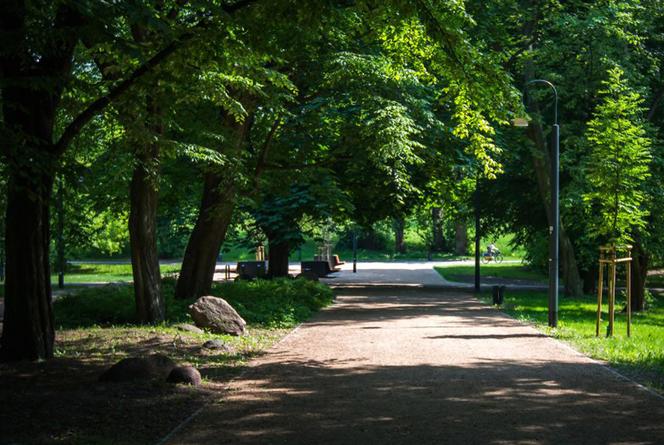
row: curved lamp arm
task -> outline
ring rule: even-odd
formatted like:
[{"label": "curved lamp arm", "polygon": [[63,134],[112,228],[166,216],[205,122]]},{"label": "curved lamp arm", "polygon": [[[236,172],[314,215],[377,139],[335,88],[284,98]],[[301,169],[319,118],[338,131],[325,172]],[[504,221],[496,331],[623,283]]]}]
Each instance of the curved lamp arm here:
[{"label": "curved lamp arm", "polygon": [[535,79],[528,81],[525,85],[526,89],[529,85],[537,83],[546,85],[552,89],[554,94],[555,101],[554,112],[554,125],[558,125],[558,95],[556,87],[549,81],[542,79]]}]

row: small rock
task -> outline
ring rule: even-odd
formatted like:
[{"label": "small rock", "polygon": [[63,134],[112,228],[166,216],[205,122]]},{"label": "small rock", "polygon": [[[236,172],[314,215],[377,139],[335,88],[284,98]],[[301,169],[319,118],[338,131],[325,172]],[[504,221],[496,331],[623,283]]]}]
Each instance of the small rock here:
[{"label": "small rock", "polygon": [[104,382],[124,382],[148,380],[162,380],[167,377],[176,365],[170,358],[160,354],[154,354],[146,357],[134,357],[126,358],[121,360],[106,371],[100,376],[99,381]]},{"label": "small rock", "polygon": [[173,368],[167,378],[167,382],[172,383],[178,384],[179,383],[192,385],[197,386],[201,384],[201,377],[200,373],[196,368],[189,366],[180,366]]},{"label": "small rock", "polygon": [[191,324],[185,323],[182,323],[174,325],[175,328],[181,331],[199,334],[203,334],[204,332],[203,330]]},{"label": "small rock", "polygon": [[204,296],[199,298],[196,302],[189,306],[189,312],[196,325],[200,328],[209,329],[215,333],[222,333],[234,335],[244,335],[246,323],[240,316],[231,305],[227,303],[224,299],[212,296]]},{"label": "small rock", "polygon": [[224,352],[232,352],[233,349],[228,345],[222,341],[217,339],[213,339],[205,342],[202,346],[204,349],[220,350]]}]

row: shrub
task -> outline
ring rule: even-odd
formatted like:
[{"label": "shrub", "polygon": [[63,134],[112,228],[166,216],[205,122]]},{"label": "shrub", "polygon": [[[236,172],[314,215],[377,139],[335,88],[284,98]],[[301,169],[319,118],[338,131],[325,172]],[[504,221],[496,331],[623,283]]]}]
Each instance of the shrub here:
[{"label": "shrub", "polygon": [[54,313],[56,326],[67,328],[95,325],[106,325],[127,324],[135,321],[135,305],[132,285],[116,284],[110,284],[99,288],[91,288],[83,289],[77,292],[60,297],[54,303]]},{"label": "shrub", "polygon": [[[290,327],[310,317],[312,313],[329,304],[333,299],[332,291],[323,284],[306,280],[275,279],[271,280],[242,281],[214,285],[212,294],[226,299],[248,323],[269,327]],[[135,303],[132,285],[115,285],[84,289],[57,299],[54,304],[54,310],[57,327],[69,328],[97,325],[115,325],[135,323]],[[175,300],[174,295],[175,279],[163,279],[162,289],[165,299],[167,324],[189,320],[187,308],[194,300]]]},{"label": "shrub", "polygon": [[247,322],[270,327],[289,327],[307,319],[316,311],[329,304],[333,297],[332,291],[326,285],[303,279],[276,279],[270,280],[241,281],[216,285],[213,289],[213,294],[227,300]]}]

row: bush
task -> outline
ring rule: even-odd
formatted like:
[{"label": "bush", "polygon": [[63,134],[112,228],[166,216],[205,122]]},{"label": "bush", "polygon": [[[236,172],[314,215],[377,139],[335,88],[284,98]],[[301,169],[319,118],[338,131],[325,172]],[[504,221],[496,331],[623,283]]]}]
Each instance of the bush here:
[{"label": "bush", "polygon": [[[332,291],[323,284],[306,280],[275,279],[269,280],[243,281],[214,285],[212,294],[226,299],[248,323],[269,327],[290,327],[310,317],[312,313],[329,304],[333,299]],[[97,288],[84,289],[57,299],[54,304],[54,312],[57,326],[68,328],[97,325],[112,325],[131,324],[136,322],[134,294],[132,286],[115,284]],[[174,295],[175,279],[163,279],[162,286],[166,307],[166,323],[189,321],[187,308],[194,300],[175,300]]]},{"label": "bush", "polygon": [[133,289],[131,285],[117,284],[111,284],[98,288],[87,288],[72,294],[68,294],[54,301],[54,313],[56,326],[67,328],[96,325],[112,325],[133,323],[135,319],[135,305]]},{"label": "bush", "polygon": [[[358,249],[363,249],[381,251],[391,249],[394,243],[394,237],[393,233],[384,227],[377,225],[374,228],[357,230],[357,245]],[[353,230],[349,228],[340,234],[339,240],[336,246],[341,249],[352,249],[353,245]]]},{"label": "bush", "polygon": [[242,281],[215,285],[212,293],[227,300],[247,322],[262,325],[268,327],[290,327],[309,318],[316,311],[331,303],[333,296],[332,292],[326,285],[303,279],[276,279],[268,280]]}]

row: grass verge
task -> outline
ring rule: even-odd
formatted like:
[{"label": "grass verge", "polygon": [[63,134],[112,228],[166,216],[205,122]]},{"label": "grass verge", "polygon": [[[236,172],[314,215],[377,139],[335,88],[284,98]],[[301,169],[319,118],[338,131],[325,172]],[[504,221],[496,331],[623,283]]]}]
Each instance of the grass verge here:
[{"label": "grass verge", "polygon": [[[89,445],[154,443],[205,403],[219,399],[227,382],[247,367],[249,360],[262,354],[295,326],[332,301],[332,291],[324,285],[304,280],[247,281],[214,286],[212,294],[226,298],[248,322],[248,333],[240,337],[208,333],[198,334],[178,330],[175,324],[190,321],[185,308],[193,301],[173,299],[174,280],[165,279],[162,285],[167,307],[166,321],[154,327],[134,324],[134,304],[132,287],[125,284],[83,289],[74,294],[60,298],[54,302],[56,329],[55,358],[49,361],[0,365],[2,380],[0,387],[0,443]],[[154,353],[165,354],[180,364],[189,364],[199,368],[205,383],[197,388],[170,385],[163,382],[148,382],[125,384],[98,383],[98,376],[112,364],[127,356],[139,356]],[[200,346],[208,339],[222,340],[226,347],[225,351],[205,349]]]},{"label": "grass verge", "polygon": [[[632,337],[626,337],[626,314],[616,313],[615,335],[611,338],[606,337],[607,316],[605,304],[600,332],[600,337],[595,337],[596,300],[591,296],[573,298],[565,297],[560,299],[558,328],[552,329],[547,326],[548,309],[546,292],[508,292],[501,310],[518,319],[532,323],[542,331],[568,343],[576,349],[589,356],[606,362],[625,375],[660,392],[664,392],[664,296],[656,297],[646,312],[633,314],[632,321]],[[482,294],[481,299],[487,303],[491,302],[491,294]],[[625,305],[623,300],[617,303],[617,312]]]},{"label": "grass verge", "polygon": [[[480,273],[483,281],[489,284],[495,280],[508,280],[516,282],[521,281],[526,282],[545,283],[547,279],[546,275],[526,265],[518,263],[502,263],[500,264],[491,263],[487,264],[482,264],[480,268]],[[435,267],[436,271],[448,281],[465,282],[473,282],[475,270],[473,265],[451,265]]]}]

